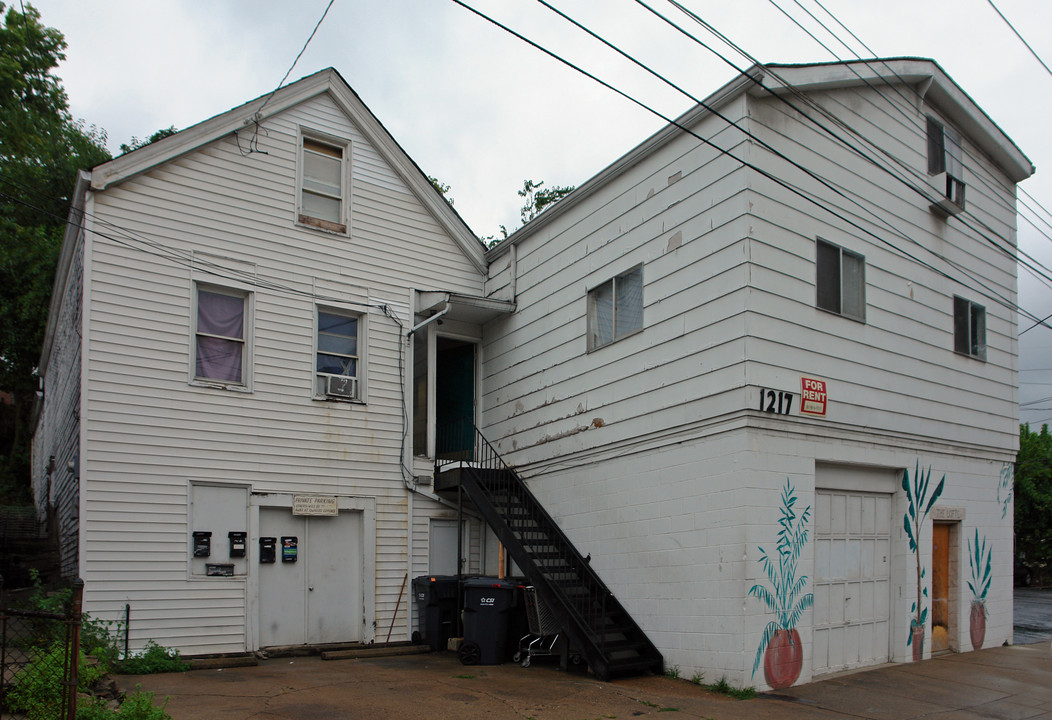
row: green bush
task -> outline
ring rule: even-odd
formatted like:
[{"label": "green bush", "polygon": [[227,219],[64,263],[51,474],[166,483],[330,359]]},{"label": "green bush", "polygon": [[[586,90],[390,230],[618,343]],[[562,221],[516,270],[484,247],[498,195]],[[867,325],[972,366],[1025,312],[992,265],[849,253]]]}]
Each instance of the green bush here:
[{"label": "green bush", "polygon": [[191,665],[181,659],[177,650],[166,648],[149,639],[143,650],[115,663],[114,670],[119,673],[126,674],[148,674],[172,672],[181,672],[189,669]]},{"label": "green bush", "polygon": [[[7,702],[12,709],[25,713],[29,720],[49,720],[58,716],[65,699],[61,697],[62,679],[64,674],[66,653],[64,643],[52,643],[49,647],[31,649],[29,661],[17,677],[15,686],[7,696]],[[106,672],[100,665],[89,662],[82,650],[79,657],[78,690],[85,693],[92,684]]]},{"label": "green bush", "polygon": [[172,720],[166,709],[168,698],[159,707],[154,704],[154,693],[142,691],[141,686],[136,686],[136,690],[127,696],[117,710],[110,709],[103,700],[96,698],[81,701],[77,708],[77,720]]}]

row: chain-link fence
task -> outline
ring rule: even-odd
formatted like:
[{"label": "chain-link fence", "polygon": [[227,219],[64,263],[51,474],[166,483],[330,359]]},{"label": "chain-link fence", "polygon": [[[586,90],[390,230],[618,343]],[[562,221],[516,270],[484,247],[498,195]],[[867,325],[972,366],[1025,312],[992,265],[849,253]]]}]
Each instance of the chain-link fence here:
[{"label": "chain-link fence", "polygon": [[0,713],[0,717],[33,720],[76,720],[76,696],[83,583],[79,580],[74,587],[69,602],[58,612],[0,607]]}]

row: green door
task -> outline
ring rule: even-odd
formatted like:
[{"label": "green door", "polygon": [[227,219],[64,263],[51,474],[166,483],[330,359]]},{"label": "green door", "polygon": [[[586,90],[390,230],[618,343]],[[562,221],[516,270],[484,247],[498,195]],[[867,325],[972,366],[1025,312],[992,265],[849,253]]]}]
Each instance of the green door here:
[{"label": "green door", "polygon": [[439,440],[436,452],[439,458],[471,460],[474,440],[475,386],[475,344],[439,337],[436,346],[436,436]]}]

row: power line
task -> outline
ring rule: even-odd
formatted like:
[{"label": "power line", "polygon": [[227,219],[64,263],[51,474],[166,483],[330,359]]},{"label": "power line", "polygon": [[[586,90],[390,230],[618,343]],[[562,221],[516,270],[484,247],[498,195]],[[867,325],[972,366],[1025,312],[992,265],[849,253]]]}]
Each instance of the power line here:
[{"label": "power line", "polygon": [[295,58],[293,62],[273,92],[270,93],[257,111],[257,114],[262,112],[263,108],[268,104],[270,100],[284,84],[312,40],[333,4],[335,0],[329,0],[327,6],[301,49]]},{"label": "power line", "polygon": [[1034,57],[1042,66],[1051,77],[1052,71],[1049,67],[1007,18],[994,3],[993,0],[988,0],[989,4],[1013,32]]},{"label": "power line", "polygon": [[[1052,287],[1052,271],[1027,252],[1010,244],[984,222],[969,211],[965,212],[956,219],[991,245],[1026,269],[1047,286]],[[770,67],[765,67],[765,71],[784,85],[788,91],[832,122],[871,146],[915,178],[922,178],[920,173],[865,137],[862,133],[831,113],[814,100],[802,94]],[[934,201],[924,188],[898,174],[840,136],[753,77],[758,85],[810,121],[832,138],[919,194],[930,203]],[[675,0],[668,0],[671,4],[744,57],[758,66],[762,63],[700,17]],[[742,73],[742,69],[695,36],[641,0],[635,1]],[[857,72],[849,62],[845,63],[833,53],[850,71],[879,96],[884,98],[911,124],[919,130],[923,130],[918,122]],[[877,76],[903,100],[909,104],[905,96],[886,78],[877,71]],[[878,61],[904,84],[908,85],[887,62],[882,59]],[[936,253],[932,253],[969,275],[967,270]],[[976,178],[989,189],[997,193],[984,178],[977,173]],[[1007,193],[1012,189],[999,181],[1000,188]],[[974,155],[966,151],[966,155],[972,160],[976,159]],[[1016,207],[1005,208],[1017,214]],[[1026,259],[1019,259],[1017,252],[1022,254]],[[819,41],[820,46],[829,49]],[[871,62],[863,61],[870,67]]]},{"label": "power line", "polygon": [[[388,316],[391,310],[389,304],[355,301],[340,297],[320,295],[269,280],[262,280],[253,273],[227,267],[215,262],[203,259],[192,251],[179,250],[140,235],[81,210],[74,213],[82,228],[101,238],[188,269],[198,271],[210,276],[252,287],[277,293],[379,310]],[[36,212],[65,221],[65,218],[32,204],[0,188],[0,196]],[[115,228],[116,234],[101,231],[93,227],[89,229],[82,224],[85,219],[90,219],[95,223]],[[46,198],[32,189],[0,177],[0,182]]]},{"label": "power line", "polygon": [[[946,278],[967,286],[958,279],[848,218],[806,192],[772,173],[742,159],[730,151],[717,145],[710,139],[704,138],[675,120],[630,95],[493,18],[459,0],[453,2],[570,68],[612,91],[714,149],[784,188],[799,197],[834,216],[842,222],[871,237],[917,263]],[[986,297],[1031,318],[1036,318],[1019,306],[973,277],[972,280],[987,288]],[[844,193],[815,175],[828,188],[850,201]],[[912,242],[919,245],[914,239],[906,237]],[[949,263],[946,258],[939,257]]]},{"label": "power line", "polygon": [[[545,0],[537,0],[543,5],[563,18],[685,96],[731,126],[736,128],[778,157],[817,181],[830,190],[870,215],[894,234],[909,242],[916,244],[968,276],[971,281],[981,286],[1008,306],[1011,301],[988,286],[968,269],[940,254],[926,248],[907,234],[902,232],[888,220],[832,185],[828,180],[793,160],[747,129],[739,125],[718,111],[626,52],[585,26],[554,7]],[[862,158],[890,172],[869,155],[851,145],[813,119],[814,123],[857,153]],[[899,178],[903,182],[918,192],[931,203],[932,199],[924,193],[922,189],[910,185],[906,180]],[[1052,276],[1046,276],[1046,281],[1052,288]],[[1002,252],[1008,252],[993,243]],[[806,113],[800,113],[806,117]]]}]

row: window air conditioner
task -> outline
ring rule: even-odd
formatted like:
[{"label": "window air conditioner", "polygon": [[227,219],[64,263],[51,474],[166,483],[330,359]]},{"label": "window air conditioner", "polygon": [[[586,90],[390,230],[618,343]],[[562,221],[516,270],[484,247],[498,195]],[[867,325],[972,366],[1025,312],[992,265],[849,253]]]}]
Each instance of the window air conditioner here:
[{"label": "window air conditioner", "polygon": [[932,209],[937,210],[947,215],[955,215],[963,211],[965,206],[965,186],[963,182],[944,172],[935,175],[933,179],[942,192],[942,196],[936,202],[931,205]]},{"label": "window air conditioner", "polygon": [[327,397],[346,399],[357,399],[358,395],[357,382],[357,378],[345,376],[326,376],[325,393]]}]

